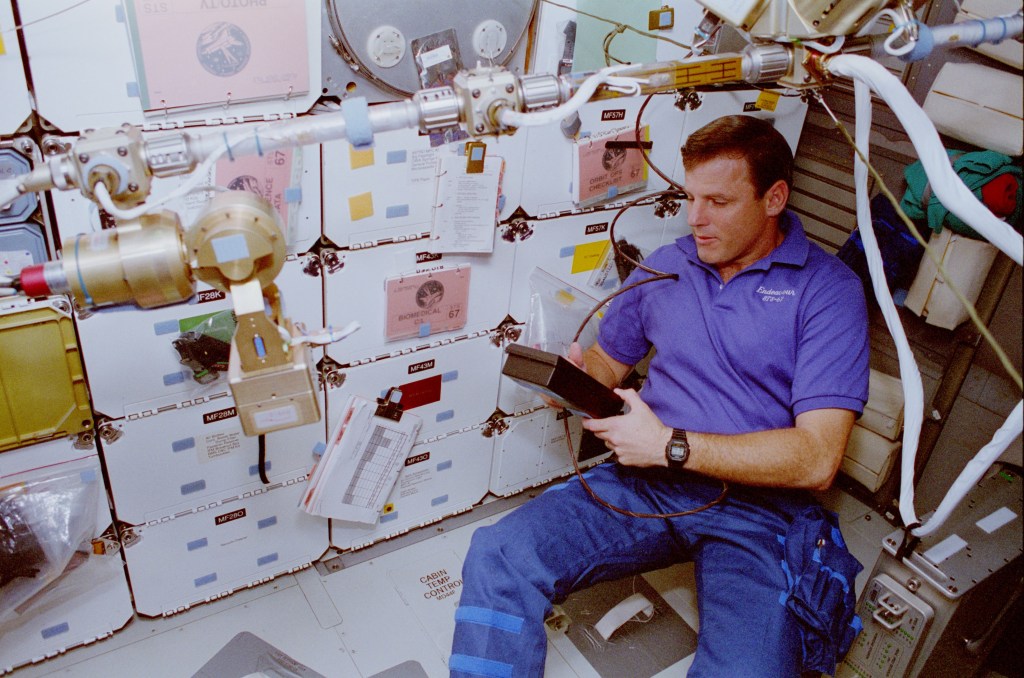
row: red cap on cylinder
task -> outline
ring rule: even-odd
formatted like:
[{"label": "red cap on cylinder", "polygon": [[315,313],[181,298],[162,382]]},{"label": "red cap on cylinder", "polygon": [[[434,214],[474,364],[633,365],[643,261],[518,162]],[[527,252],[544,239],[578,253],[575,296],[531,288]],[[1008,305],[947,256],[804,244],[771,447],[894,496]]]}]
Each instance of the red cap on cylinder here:
[{"label": "red cap on cylinder", "polygon": [[44,270],[44,263],[23,268],[20,273],[20,280],[22,289],[27,296],[32,297],[42,297],[50,295],[52,293],[45,279]]}]

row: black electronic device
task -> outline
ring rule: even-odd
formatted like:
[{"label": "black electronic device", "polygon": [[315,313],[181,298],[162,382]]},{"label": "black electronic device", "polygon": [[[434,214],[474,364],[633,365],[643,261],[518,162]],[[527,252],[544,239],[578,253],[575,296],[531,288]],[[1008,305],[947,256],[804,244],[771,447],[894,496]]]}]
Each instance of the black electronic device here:
[{"label": "black electronic device", "polygon": [[585,417],[604,418],[617,415],[622,411],[623,401],[612,391],[564,357],[553,353],[517,344],[511,344],[506,347],[507,356],[502,373],[528,388],[542,392],[571,411]]}]

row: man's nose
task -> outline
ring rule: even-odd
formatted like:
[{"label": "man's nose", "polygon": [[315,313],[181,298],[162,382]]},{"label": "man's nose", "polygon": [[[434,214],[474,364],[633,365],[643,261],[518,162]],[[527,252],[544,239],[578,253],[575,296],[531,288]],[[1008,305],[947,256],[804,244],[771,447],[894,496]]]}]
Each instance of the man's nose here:
[{"label": "man's nose", "polygon": [[705,223],[705,217],[704,210],[697,200],[691,200],[686,203],[686,216],[688,225],[692,227],[702,225]]}]

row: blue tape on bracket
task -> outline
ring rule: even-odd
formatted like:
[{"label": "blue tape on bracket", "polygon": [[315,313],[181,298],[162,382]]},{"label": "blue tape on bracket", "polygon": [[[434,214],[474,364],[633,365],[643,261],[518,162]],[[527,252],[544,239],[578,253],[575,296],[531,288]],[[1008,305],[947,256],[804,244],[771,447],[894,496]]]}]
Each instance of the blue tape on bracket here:
[{"label": "blue tape on bracket", "polygon": [[204,576],[194,579],[194,585],[196,588],[215,582],[217,579],[217,575],[215,572]]},{"label": "blue tape on bracket", "polygon": [[186,495],[206,489],[206,480],[198,480],[181,485],[180,489],[181,495]]},{"label": "blue tape on bracket", "polygon": [[405,163],[407,160],[407,153],[405,150],[387,151],[386,158],[386,164],[396,164]]},{"label": "blue tape on bracket", "polygon": [[345,128],[346,136],[351,144],[356,148],[364,148],[373,144],[373,132],[368,113],[368,104],[366,99],[362,97],[342,100],[341,111],[345,121]]},{"label": "blue tape on bracket", "polygon": [[454,410],[447,410],[437,414],[434,421],[439,422],[446,421],[454,418]]},{"label": "blue tape on bracket", "polygon": [[286,203],[301,203],[302,199],[302,189],[299,187],[290,187],[285,189],[283,196]]},{"label": "blue tape on bracket", "polygon": [[277,561],[279,557],[277,552],[257,558],[257,566],[261,567],[270,563]]},{"label": "blue tape on bracket", "polygon": [[575,253],[575,245],[571,246],[567,246],[562,248],[559,253],[559,257],[562,258],[572,257]]},{"label": "blue tape on bracket", "polygon": [[446,383],[457,380],[459,376],[458,370],[452,370],[442,374],[442,382]]},{"label": "blue tape on bracket", "polygon": [[180,331],[180,326],[178,320],[170,320],[154,323],[154,334],[158,336],[178,332]]},{"label": "blue tape on bracket", "polygon": [[182,451],[195,448],[195,437],[190,437],[171,442],[172,452],[176,453]]},{"label": "blue tape on bracket", "polygon": [[407,217],[409,214],[409,207],[406,203],[402,205],[398,205],[388,206],[386,209],[386,218],[394,218]]},{"label": "blue tape on bracket", "polygon": [[126,82],[126,95],[130,98],[140,98],[140,92],[139,87],[137,82]]},{"label": "blue tape on bracket", "polygon": [[62,622],[62,623],[45,628],[41,630],[41,635],[43,639],[48,639],[55,636],[69,631],[70,627],[68,622]]},{"label": "blue tape on bracket", "polygon": [[418,334],[420,338],[426,337],[430,335],[430,331],[431,325],[430,323],[422,323],[419,327],[419,332]]},{"label": "blue tape on bracket", "polygon": [[170,373],[163,376],[163,385],[168,386],[175,385],[183,383],[185,380],[185,374],[182,372],[177,372],[173,373]]}]

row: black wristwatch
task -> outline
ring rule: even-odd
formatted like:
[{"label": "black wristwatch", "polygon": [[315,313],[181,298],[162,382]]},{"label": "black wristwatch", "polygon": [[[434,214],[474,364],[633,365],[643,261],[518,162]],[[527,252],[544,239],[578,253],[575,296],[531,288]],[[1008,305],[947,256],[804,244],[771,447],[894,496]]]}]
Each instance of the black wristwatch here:
[{"label": "black wristwatch", "polygon": [[671,437],[665,448],[665,455],[670,469],[682,470],[690,454],[690,449],[685,429],[673,428]]}]

